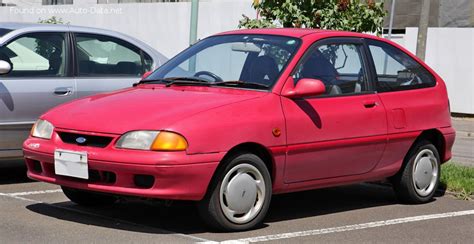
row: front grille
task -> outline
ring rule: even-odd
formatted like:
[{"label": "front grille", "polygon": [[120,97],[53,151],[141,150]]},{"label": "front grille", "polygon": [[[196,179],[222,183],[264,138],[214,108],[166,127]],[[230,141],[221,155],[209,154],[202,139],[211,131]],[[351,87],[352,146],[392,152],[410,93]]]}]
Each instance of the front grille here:
[{"label": "front grille", "polygon": [[[87,146],[104,148],[108,145],[110,144],[113,139],[112,137],[101,136],[97,136],[81,134],[65,132],[58,132],[58,134],[61,139],[64,143],[80,145],[81,146]],[[80,142],[78,142],[77,138],[82,138],[84,139]]]}]

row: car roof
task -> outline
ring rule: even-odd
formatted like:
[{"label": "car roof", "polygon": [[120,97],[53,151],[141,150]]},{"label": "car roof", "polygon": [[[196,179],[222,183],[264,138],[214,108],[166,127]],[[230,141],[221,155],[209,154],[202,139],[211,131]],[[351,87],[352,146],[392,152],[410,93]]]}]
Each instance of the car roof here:
[{"label": "car roof", "polygon": [[373,38],[372,35],[354,32],[345,31],[327,30],[322,29],[300,28],[262,28],[260,29],[243,29],[223,32],[215,35],[221,35],[244,34],[249,34],[272,35],[286,36],[290,37],[301,38],[308,35],[318,34],[323,35],[333,35],[348,36],[355,37],[353,36]]},{"label": "car roof", "polygon": [[260,29],[243,29],[224,32],[217,34],[217,35],[240,34],[252,34],[273,35],[277,35],[293,37],[301,38],[302,37],[309,34],[322,33],[334,32],[336,31],[328,30],[317,29],[303,28],[262,28]]}]

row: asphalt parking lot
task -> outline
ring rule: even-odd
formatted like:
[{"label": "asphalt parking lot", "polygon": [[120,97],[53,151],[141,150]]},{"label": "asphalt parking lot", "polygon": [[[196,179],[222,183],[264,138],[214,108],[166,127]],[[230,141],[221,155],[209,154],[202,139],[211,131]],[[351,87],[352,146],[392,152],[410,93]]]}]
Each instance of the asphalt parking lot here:
[{"label": "asphalt parking lot", "polygon": [[68,201],[57,186],[27,180],[22,167],[0,173],[0,243],[55,243],[74,242],[100,243],[147,242],[170,243],[211,242],[230,241],[234,243],[257,242],[282,242],[286,243],[303,242],[338,242],[351,243],[372,242],[399,243],[403,242],[418,243],[434,242],[439,243],[472,243],[474,236],[474,202],[454,199],[452,196],[439,194],[431,203],[420,205],[405,205],[398,203],[391,189],[381,185],[365,184],[310,191],[277,196],[273,197],[269,215],[259,229],[237,233],[212,233],[204,226],[191,203],[178,203],[170,207],[139,200],[126,200],[109,207],[91,208],[80,207]]}]

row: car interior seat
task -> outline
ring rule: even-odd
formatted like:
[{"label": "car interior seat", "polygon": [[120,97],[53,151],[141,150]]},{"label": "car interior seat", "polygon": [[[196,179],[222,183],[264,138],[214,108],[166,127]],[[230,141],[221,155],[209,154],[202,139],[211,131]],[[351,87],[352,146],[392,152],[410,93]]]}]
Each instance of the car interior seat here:
[{"label": "car interior seat", "polygon": [[60,49],[56,49],[50,56],[48,60],[49,62],[49,73],[55,75],[60,74],[58,73],[62,72],[62,52]]},{"label": "car interior seat", "polygon": [[278,66],[274,59],[265,55],[263,56],[256,57],[251,66],[250,69],[248,81],[261,84],[270,86],[276,79],[279,73]]},{"label": "car interior seat", "polygon": [[332,64],[331,64],[321,53],[317,52],[311,56],[305,63],[302,69],[301,74],[302,77],[305,78],[319,79],[325,84],[326,88],[326,93],[333,95],[342,94],[341,88],[337,85],[333,83],[337,79],[338,73]]},{"label": "car interior seat", "polygon": [[79,73],[82,74],[95,74],[95,63],[94,61],[86,60],[81,60],[78,65],[79,67]]},{"label": "car interior seat", "polygon": [[122,61],[124,62],[118,62],[116,66],[115,67],[115,72],[116,74],[133,75],[138,75],[140,74],[140,70],[137,64],[133,62],[128,62]]}]

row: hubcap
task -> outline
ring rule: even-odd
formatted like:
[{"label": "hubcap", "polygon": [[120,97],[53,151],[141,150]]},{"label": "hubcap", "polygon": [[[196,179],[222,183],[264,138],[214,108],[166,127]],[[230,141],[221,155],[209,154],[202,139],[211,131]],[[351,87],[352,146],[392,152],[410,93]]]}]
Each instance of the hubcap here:
[{"label": "hubcap", "polygon": [[256,217],[262,207],[266,192],[264,178],[257,168],[249,164],[239,164],[231,169],[225,176],[220,187],[220,204],[223,212],[227,219],[234,223],[239,224],[247,223]]},{"label": "hubcap", "polygon": [[432,151],[428,149],[424,149],[418,153],[416,157],[414,162],[413,173],[413,183],[416,191],[418,195],[423,196],[421,197],[427,196],[433,192],[437,182],[438,170],[439,172],[437,159]]}]

